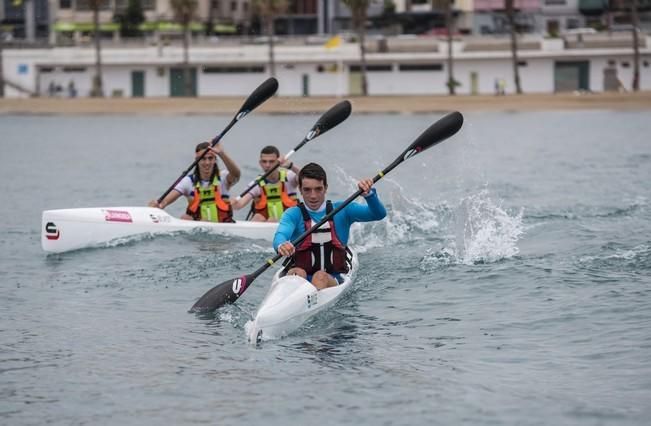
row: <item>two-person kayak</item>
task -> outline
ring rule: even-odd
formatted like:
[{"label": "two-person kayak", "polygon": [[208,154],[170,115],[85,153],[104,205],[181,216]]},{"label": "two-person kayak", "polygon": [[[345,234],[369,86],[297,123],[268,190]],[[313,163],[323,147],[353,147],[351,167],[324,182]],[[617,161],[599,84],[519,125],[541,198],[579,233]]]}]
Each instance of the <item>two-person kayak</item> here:
[{"label": "two-person kayak", "polygon": [[173,217],[161,209],[148,207],[99,207],[97,208],[86,208],[47,210],[42,212],[41,243],[42,247],[46,252],[59,253],[86,248],[109,246],[121,240],[139,236],[167,234],[177,232],[193,232],[197,231],[226,236],[272,241],[278,223],[240,221],[228,223],[183,220]]}]

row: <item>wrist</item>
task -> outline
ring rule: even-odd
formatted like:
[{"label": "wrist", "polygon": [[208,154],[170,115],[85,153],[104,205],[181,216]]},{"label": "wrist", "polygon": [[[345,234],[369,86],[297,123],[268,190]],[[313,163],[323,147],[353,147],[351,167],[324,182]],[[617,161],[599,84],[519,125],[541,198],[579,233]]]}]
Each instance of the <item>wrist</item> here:
[{"label": "wrist", "polygon": [[373,187],[369,190],[368,194],[364,195],[363,193],[363,196],[364,198],[368,198],[376,194],[376,191],[374,187]]}]

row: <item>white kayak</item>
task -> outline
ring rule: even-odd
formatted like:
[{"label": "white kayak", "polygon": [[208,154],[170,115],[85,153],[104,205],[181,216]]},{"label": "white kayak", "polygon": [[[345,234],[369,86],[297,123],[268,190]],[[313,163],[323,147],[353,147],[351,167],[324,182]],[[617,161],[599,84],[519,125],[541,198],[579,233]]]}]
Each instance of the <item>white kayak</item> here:
[{"label": "white kayak", "polygon": [[126,238],[165,234],[182,231],[187,232],[199,231],[214,234],[272,241],[278,223],[238,221],[234,223],[219,223],[185,220],[173,217],[161,209],[148,207],[99,207],[97,208],[85,208],[50,210],[42,211],[41,246],[47,252],[58,253],[92,247],[109,246],[117,243]]},{"label": "white kayak", "polygon": [[317,313],[332,305],[351,287],[358,268],[357,254],[351,249],[348,256],[349,270],[348,274],[342,274],[343,281],[337,286],[328,288],[318,291],[309,281],[297,276],[281,276],[283,269],[278,270],[274,276],[269,290],[259,307],[254,319],[246,324],[245,329],[249,342],[256,343],[260,341],[280,338],[293,332],[309,319]]}]

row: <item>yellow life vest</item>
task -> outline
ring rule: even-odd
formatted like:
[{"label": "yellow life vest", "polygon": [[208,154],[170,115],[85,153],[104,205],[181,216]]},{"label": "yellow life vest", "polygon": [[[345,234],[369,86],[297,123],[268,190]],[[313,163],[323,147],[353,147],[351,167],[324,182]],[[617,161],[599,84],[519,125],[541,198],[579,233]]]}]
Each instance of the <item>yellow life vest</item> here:
[{"label": "yellow life vest", "polygon": [[195,181],[193,198],[189,203],[186,213],[191,216],[196,220],[215,222],[234,222],[233,217],[232,207],[229,202],[227,197],[222,197],[220,190],[220,182],[219,175],[215,172],[211,185],[206,188],[202,188],[200,180]]},{"label": "yellow life vest", "polygon": [[265,180],[258,179],[257,182],[261,189],[261,195],[257,198],[252,206],[252,214],[258,213],[268,219],[271,218],[278,220],[285,210],[298,204],[298,199],[296,193],[288,194],[286,182],[288,181],[287,173],[287,169],[281,168],[279,171],[280,176],[278,182],[274,183],[270,183]]}]

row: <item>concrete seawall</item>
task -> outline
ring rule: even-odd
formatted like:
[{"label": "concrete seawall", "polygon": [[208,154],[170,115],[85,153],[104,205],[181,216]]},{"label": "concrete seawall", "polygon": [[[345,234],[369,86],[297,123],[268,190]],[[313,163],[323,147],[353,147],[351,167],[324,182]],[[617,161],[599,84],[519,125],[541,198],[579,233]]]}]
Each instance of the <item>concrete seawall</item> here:
[{"label": "concrete seawall", "polygon": [[[391,96],[347,97],[353,105],[353,113],[421,113],[453,111],[520,111],[553,110],[605,109],[620,110],[651,110],[651,92],[638,92],[636,93],[560,94],[548,95],[544,94],[495,96]],[[68,99],[62,98],[42,98],[0,99],[0,114],[43,114],[47,115],[70,114],[74,115],[105,114],[184,115],[191,114],[235,114],[244,101],[245,97],[202,97],[200,98],[105,98],[101,99],[85,98]],[[267,101],[257,109],[255,113],[283,114],[302,113],[322,113],[344,98],[328,97],[276,97]]]}]

